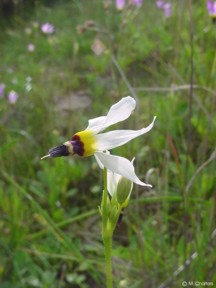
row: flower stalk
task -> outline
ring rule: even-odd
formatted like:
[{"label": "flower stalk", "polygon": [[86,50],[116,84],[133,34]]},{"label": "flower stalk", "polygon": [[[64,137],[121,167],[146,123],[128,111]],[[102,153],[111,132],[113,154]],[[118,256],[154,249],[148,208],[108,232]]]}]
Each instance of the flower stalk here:
[{"label": "flower stalk", "polygon": [[104,188],[103,193],[101,206],[102,226],[102,237],[104,245],[105,257],[105,264],[106,280],[106,284],[107,288],[112,288],[113,286],[112,273],[112,244],[113,230],[109,222],[108,211],[109,211],[110,203],[107,187],[107,170],[108,169],[104,168]]},{"label": "flower stalk", "polygon": [[[117,182],[114,184],[116,185],[114,194],[111,194],[111,185],[114,180],[114,178],[118,177],[109,171],[104,167],[103,171],[104,175],[104,187],[101,205],[99,208],[101,214],[102,220],[102,237],[104,245],[105,257],[106,286],[108,288],[113,288],[112,265],[112,244],[113,234],[118,222],[119,217],[122,210],[125,206],[125,200],[123,203],[119,203],[117,196]],[[120,183],[119,187],[120,191],[124,189],[128,190],[127,196],[127,202],[130,195],[132,187],[128,189],[124,186],[122,189]]]},{"label": "flower stalk", "polygon": [[112,270],[112,233],[108,233],[105,235],[103,235],[103,239],[105,252],[105,262],[106,280],[106,287],[109,288],[113,288]]}]

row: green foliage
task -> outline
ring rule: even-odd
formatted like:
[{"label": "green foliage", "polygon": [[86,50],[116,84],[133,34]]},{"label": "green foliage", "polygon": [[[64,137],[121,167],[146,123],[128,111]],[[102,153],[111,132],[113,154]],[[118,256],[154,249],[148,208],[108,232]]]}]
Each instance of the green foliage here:
[{"label": "green foliage", "polygon": [[[183,280],[216,282],[215,257],[215,234],[211,234],[215,227],[216,211],[215,178],[215,158],[210,158],[215,148],[215,75],[216,71],[215,26],[209,17],[204,3],[195,0],[190,8],[188,1],[172,1],[172,15],[167,19],[152,1],[143,1],[142,8],[128,7],[118,12],[113,1],[78,1],[58,1],[54,4],[45,6],[40,1],[27,17],[17,14],[2,26],[0,36],[0,83],[5,85],[4,93],[0,97],[0,257],[0,286],[4,288],[49,287],[104,287],[103,248],[101,244],[100,221],[97,209],[102,197],[102,177],[94,159],[67,158],[39,160],[50,148],[68,140],[76,132],[86,128],[88,119],[105,114],[109,106],[122,97],[134,93],[139,101],[135,116],[117,127],[129,129],[139,129],[147,124],[157,115],[156,127],[148,134],[113,151],[130,159],[136,156],[136,170],[140,177],[153,185],[153,190],[145,191],[140,187],[135,187],[121,223],[115,231],[113,266],[115,287],[157,287],[168,279],[167,287],[180,287]],[[54,24],[55,31],[51,34],[41,33],[41,25],[47,22]],[[9,103],[7,96],[12,89],[19,95],[15,104]],[[188,258],[192,260],[183,271],[176,273]],[[102,50],[99,56],[94,48],[95,39]],[[32,43],[35,51],[29,51],[27,46]],[[71,105],[63,105],[71,96]],[[191,52],[193,59],[193,72],[191,66]],[[194,85],[192,90],[191,79]],[[190,258],[195,253],[196,257]]]}]

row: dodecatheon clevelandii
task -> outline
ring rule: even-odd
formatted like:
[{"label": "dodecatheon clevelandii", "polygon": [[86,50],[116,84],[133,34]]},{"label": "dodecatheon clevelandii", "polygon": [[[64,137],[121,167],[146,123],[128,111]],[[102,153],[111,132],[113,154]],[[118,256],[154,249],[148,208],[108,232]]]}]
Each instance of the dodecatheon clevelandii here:
[{"label": "dodecatheon clevelandii", "polygon": [[118,130],[103,132],[104,130],[112,125],[125,120],[131,115],[136,106],[136,102],[134,98],[128,96],[123,98],[118,102],[111,106],[106,116],[102,116],[88,120],[88,127],[84,130],[74,134],[71,139],[59,146],[50,149],[47,155],[41,158],[42,159],[49,157],[57,157],[73,155],[77,154],[82,157],[86,157],[94,155],[98,163],[110,171],[126,178],[139,185],[151,187],[151,185],[143,182],[139,179],[135,173],[133,163],[127,159],[119,156],[112,155],[106,152],[114,148],[118,147],[127,143],[133,139],[150,131],[154,125],[156,117],[154,117],[152,122],[148,126],[138,130]]}]

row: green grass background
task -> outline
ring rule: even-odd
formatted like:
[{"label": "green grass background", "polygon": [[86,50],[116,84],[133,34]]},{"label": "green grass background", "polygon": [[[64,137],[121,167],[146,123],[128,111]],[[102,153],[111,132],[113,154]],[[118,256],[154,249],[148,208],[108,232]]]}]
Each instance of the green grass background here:
[{"label": "green grass background", "polygon": [[[120,12],[115,9],[114,1],[83,0],[79,1],[58,1],[46,4],[36,1],[34,9],[27,12],[18,10],[11,18],[0,17],[0,82],[5,84],[4,96],[0,100],[0,288],[67,287],[105,287],[103,244],[101,240],[101,223],[98,211],[103,189],[102,174],[93,157],[82,159],[77,157],[39,160],[50,148],[68,140],[76,132],[86,128],[88,119],[103,115],[108,111],[109,107],[123,97],[129,95],[136,97],[138,104],[135,112],[130,119],[115,126],[116,129],[138,129],[148,125],[156,114],[157,118],[155,126],[149,133],[111,152],[131,159],[135,157],[136,172],[142,180],[148,180],[154,187],[149,191],[138,186],[134,187],[130,203],[125,212],[122,224],[116,228],[113,246],[113,270],[115,287],[146,288],[157,287],[181,287],[182,281],[216,282],[216,224],[215,164],[216,86],[216,26],[208,14],[205,1],[172,1],[172,15],[167,20],[153,1],[144,1],[140,9],[130,7]],[[82,95],[86,95],[89,104],[84,108],[68,107],[68,111],[63,111],[58,103],[67,98],[73,93],[84,103]],[[56,31],[51,35],[42,35],[40,25],[47,22],[53,24]],[[91,49],[96,38],[104,44],[104,52],[98,57]],[[8,102],[7,94],[13,89],[20,95],[14,106]],[[35,51],[31,53],[26,49],[29,43],[35,44]],[[32,89],[26,89],[29,77]]]}]

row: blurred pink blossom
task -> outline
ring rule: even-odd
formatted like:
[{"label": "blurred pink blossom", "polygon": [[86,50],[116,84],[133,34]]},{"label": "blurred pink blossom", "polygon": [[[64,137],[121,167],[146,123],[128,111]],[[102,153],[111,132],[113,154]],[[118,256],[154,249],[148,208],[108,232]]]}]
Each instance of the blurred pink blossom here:
[{"label": "blurred pink blossom", "polygon": [[121,10],[124,8],[125,4],[125,0],[117,0],[115,1],[116,9]]},{"label": "blurred pink blossom", "polygon": [[207,9],[210,16],[216,16],[216,1],[207,0]]},{"label": "blurred pink blossom", "polygon": [[29,43],[27,47],[27,48],[29,52],[33,52],[35,49],[35,48],[34,44],[30,43]]},{"label": "blurred pink blossom", "polygon": [[135,6],[140,7],[142,4],[143,0],[131,0],[131,4]]},{"label": "blurred pink blossom", "polygon": [[51,24],[47,22],[47,23],[42,24],[41,27],[41,31],[45,34],[52,34],[54,31],[54,26]]},{"label": "blurred pink blossom", "polygon": [[[121,10],[126,6],[126,0],[117,0],[115,1],[116,9]],[[143,2],[143,0],[128,0],[127,3],[132,5],[134,6],[141,7],[141,6]]]},{"label": "blurred pink blossom", "polygon": [[163,0],[157,0],[156,3],[157,7],[161,9],[161,7],[162,9],[164,4]]},{"label": "blurred pink blossom", "polygon": [[165,17],[168,18],[171,16],[171,3],[166,3],[163,5],[164,13]]},{"label": "blurred pink blossom", "polygon": [[171,16],[171,7],[172,9],[171,4],[170,2],[163,3],[165,2],[162,0],[158,0],[156,1],[156,5],[160,10],[161,8],[164,12],[165,17],[168,18]]},{"label": "blurred pink blossom", "polygon": [[5,84],[1,83],[0,84],[0,98],[2,98],[4,94]]},{"label": "blurred pink blossom", "polygon": [[9,92],[8,96],[8,100],[10,104],[15,104],[16,103],[18,98],[18,94],[14,91],[13,90]]}]

